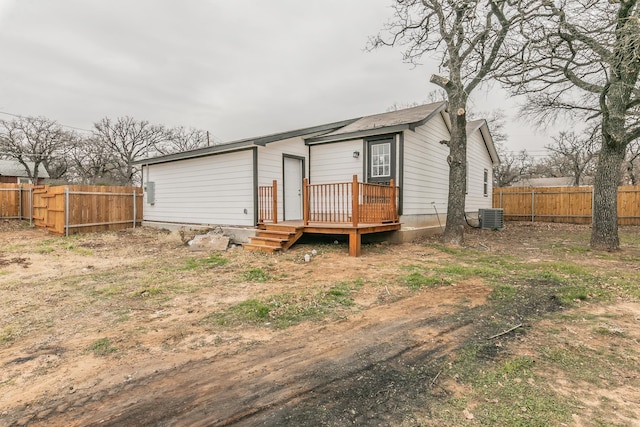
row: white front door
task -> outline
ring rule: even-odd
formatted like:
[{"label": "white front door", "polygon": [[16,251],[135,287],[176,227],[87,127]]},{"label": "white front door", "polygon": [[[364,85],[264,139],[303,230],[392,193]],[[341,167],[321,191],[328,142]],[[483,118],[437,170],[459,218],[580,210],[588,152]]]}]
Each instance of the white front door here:
[{"label": "white front door", "polygon": [[302,219],[302,196],[303,174],[303,159],[288,157],[284,157],[284,212],[284,220],[298,220]]}]

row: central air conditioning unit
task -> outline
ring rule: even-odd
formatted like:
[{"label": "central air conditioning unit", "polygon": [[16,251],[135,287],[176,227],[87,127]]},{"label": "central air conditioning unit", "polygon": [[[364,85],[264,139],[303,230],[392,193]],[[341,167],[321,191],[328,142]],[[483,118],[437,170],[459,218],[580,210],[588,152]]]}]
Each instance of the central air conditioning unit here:
[{"label": "central air conditioning unit", "polygon": [[479,209],[478,214],[479,224],[481,229],[492,229],[492,230],[504,228],[504,213],[503,209],[499,208],[500,209]]}]

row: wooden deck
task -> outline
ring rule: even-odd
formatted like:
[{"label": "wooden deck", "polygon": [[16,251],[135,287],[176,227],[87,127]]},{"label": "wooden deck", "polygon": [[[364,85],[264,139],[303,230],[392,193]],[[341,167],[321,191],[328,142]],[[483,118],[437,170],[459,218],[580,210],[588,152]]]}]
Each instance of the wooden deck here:
[{"label": "wooden deck", "polygon": [[349,235],[349,256],[357,257],[361,255],[361,235],[368,234],[399,230],[401,227],[401,223],[365,223],[354,226],[350,224],[342,224],[312,223],[305,225],[303,220],[298,221],[290,221],[280,222],[276,224],[264,224],[258,229],[256,237],[252,238],[250,244],[245,245],[245,249],[250,250],[260,250],[272,252],[288,249],[305,233],[314,234],[345,235]]},{"label": "wooden deck", "polygon": [[349,256],[361,256],[361,235],[366,234],[398,230],[401,228],[397,206],[398,190],[392,178],[389,185],[373,184],[359,182],[355,174],[351,182],[320,184],[310,184],[308,179],[304,178],[302,205],[303,219],[296,221],[278,221],[278,187],[275,179],[270,186],[262,186],[258,188],[258,233],[245,248],[249,250],[262,250],[271,252],[290,248],[304,233],[319,234],[340,234],[349,236]]}]

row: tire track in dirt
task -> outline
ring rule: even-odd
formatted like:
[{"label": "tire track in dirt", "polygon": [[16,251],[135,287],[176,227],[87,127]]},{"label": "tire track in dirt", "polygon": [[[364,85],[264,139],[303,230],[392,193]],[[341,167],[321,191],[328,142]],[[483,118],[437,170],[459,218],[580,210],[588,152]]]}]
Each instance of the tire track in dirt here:
[{"label": "tire track in dirt", "polygon": [[236,355],[222,356],[189,362],[169,371],[165,371],[103,391],[78,393],[19,412],[7,415],[11,425],[113,426],[118,425],[180,425],[205,426],[248,425],[275,419],[283,409],[336,389],[335,385],[350,379],[356,380],[382,364],[394,363],[402,369],[403,360],[436,359],[452,351],[471,333],[465,324],[453,325],[440,322],[442,316],[483,304],[491,289],[479,283],[469,283],[443,289],[426,290],[412,297],[366,310],[349,319],[319,326],[300,325],[285,331],[270,341]]}]

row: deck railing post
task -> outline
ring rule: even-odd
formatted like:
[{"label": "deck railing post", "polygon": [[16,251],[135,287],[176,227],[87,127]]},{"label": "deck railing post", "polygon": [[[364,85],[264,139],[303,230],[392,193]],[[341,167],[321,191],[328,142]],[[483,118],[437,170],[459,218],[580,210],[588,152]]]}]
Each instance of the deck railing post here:
[{"label": "deck railing post", "polygon": [[357,175],[353,175],[352,186],[352,223],[353,227],[357,227],[359,219],[359,186],[358,179]]},{"label": "deck railing post", "polygon": [[308,178],[304,178],[303,183],[303,218],[304,224],[306,227],[309,223],[310,217],[310,199],[309,182]]},{"label": "deck railing post", "polygon": [[277,191],[277,180],[273,180],[272,183],[272,222],[273,224],[277,224],[278,220],[278,212],[277,208],[278,204]]},{"label": "deck railing post", "polygon": [[396,200],[396,191],[395,180],[391,178],[390,182],[391,192],[390,200],[391,216],[393,221],[396,222],[398,219]]}]

